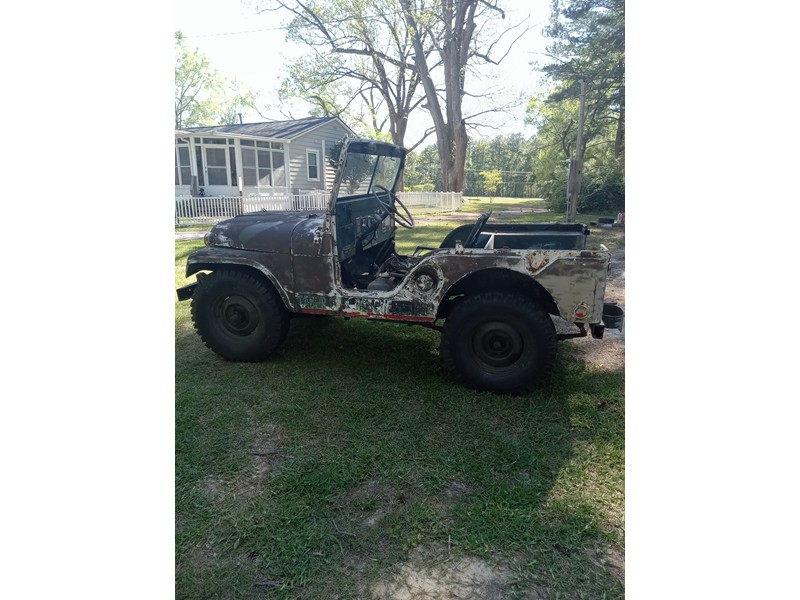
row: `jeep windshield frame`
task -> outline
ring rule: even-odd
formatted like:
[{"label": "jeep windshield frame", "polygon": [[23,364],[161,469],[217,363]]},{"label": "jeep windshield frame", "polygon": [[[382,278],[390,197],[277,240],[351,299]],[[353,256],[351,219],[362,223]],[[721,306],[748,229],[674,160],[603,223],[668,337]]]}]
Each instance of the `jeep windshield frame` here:
[{"label": "jeep windshield frame", "polygon": [[368,196],[386,190],[393,191],[403,170],[406,152],[404,148],[388,143],[370,140],[348,138],[343,145],[331,195],[329,211],[334,212],[336,202],[341,199],[347,199],[360,196]]}]

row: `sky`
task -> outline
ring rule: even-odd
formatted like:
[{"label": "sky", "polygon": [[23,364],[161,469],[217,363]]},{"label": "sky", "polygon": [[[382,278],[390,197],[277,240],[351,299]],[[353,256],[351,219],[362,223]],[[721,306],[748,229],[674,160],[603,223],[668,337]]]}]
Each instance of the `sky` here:
[{"label": "sky", "polygon": [[[262,114],[270,118],[283,119],[276,92],[285,73],[284,67],[290,59],[305,52],[305,48],[285,41],[285,30],[280,27],[290,20],[284,11],[259,13],[252,5],[241,0],[175,0],[175,29],[185,33],[187,47],[199,50],[209,58],[211,65],[228,78],[236,79],[242,88],[257,93],[259,101]],[[484,80],[467,79],[468,90],[479,92],[488,86],[498,90],[497,105],[520,98],[519,106],[507,114],[480,117],[492,126],[469,132],[472,137],[489,137],[520,132],[527,136],[534,133],[532,128],[524,125],[524,101],[539,89],[540,75],[528,64],[533,60],[540,60],[547,42],[540,33],[550,16],[550,0],[503,0],[500,5],[506,10],[508,23],[515,24],[524,21],[530,25],[529,31],[515,43],[507,57],[497,66],[483,69]],[[427,112],[419,110],[410,117],[406,146],[415,143],[432,124]],[[485,101],[466,99],[465,114],[486,110]],[[242,116],[245,122],[256,122],[264,120],[256,111],[250,111]],[[291,108],[293,117],[309,116],[304,106],[296,105]],[[431,135],[422,146],[435,142]]]}]

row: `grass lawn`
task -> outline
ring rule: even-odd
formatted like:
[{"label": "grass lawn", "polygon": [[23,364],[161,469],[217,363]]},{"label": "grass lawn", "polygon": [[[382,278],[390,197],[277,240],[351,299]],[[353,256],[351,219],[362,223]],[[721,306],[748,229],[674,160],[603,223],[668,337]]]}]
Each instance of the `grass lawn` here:
[{"label": "grass lawn", "polygon": [[[490,209],[494,211],[521,210],[546,209],[544,199],[536,198],[528,198],[524,199],[516,198],[496,197],[492,199],[488,197],[464,196],[464,201],[461,208],[461,212],[471,212],[482,213]],[[550,214],[550,221],[557,220],[553,218],[556,215]]]},{"label": "grass lawn", "polygon": [[[591,367],[579,359],[581,340],[562,342],[551,383],[533,394],[514,398],[476,393],[452,382],[439,359],[439,333],[421,327],[329,318],[294,318],[287,340],[272,359],[259,364],[230,364],[206,348],[193,330],[187,302],[176,302],[176,426],[176,599],[293,598],[395,598],[404,587],[467,598],[621,598],[624,594],[624,372]],[[399,234],[401,251],[436,243],[459,221],[425,223]],[[175,283],[183,286],[186,255],[202,245],[202,240],[176,242]]]}]

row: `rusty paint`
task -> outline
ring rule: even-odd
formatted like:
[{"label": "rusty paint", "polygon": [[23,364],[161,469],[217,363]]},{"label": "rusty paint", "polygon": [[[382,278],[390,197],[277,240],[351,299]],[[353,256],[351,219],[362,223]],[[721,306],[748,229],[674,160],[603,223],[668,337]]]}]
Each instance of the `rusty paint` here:
[{"label": "rusty paint", "polygon": [[536,273],[540,271],[550,263],[550,259],[545,255],[539,256],[537,252],[532,252],[526,255],[526,259],[528,266],[528,270],[532,273]]}]

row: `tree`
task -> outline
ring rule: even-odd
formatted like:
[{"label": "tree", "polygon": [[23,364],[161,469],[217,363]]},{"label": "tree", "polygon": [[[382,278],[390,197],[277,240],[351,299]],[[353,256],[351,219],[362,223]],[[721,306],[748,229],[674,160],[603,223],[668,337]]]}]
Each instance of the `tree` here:
[{"label": "tree", "polygon": [[[448,191],[462,191],[464,187],[466,150],[468,142],[467,128],[471,119],[494,109],[483,110],[474,115],[464,115],[462,109],[468,73],[475,62],[499,64],[515,41],[505,48],[504,35],[514,30],[516,26],[498,32],[495,23],[506,16],[496,0],[273,0],[274,5],[295,14],[289,29],[289,38],[306,44],[317,54],[332,54],[342,59],[323,74],[329,83],[347,78],[357,82],[357,90],[372,90],[382,97],[381,109],[387,111],[392,141],[403,146],[408,117],[424,101],[433,121],[432,131],[436,134],[443,188]],[[417,86],[423,86],[424,97],[417,96]],[[415,149],[425,137],[410,147]]]},{"label": "tree", "polygon": [[359,123],[365,122],[364,109],[357,101],[362,100],[366,103],[373,123],[373,128],[377,129],[377,110],[370,94],[361,87],[357,88],[344,79],[339,78],[332,73],[334,63],[338,64],[335,56],[318,54],[299,58],[288,64],[288,74],[283,80],[278,94],[283,104],[281,111],[289,117],[293,118],[291,111],[286,109],[286,103],[298,97],[310,106],[309,115],[313,117],[337,117],[349,124],[361,135],[369,137],[369,127],[359,127]]},{"label": "tree", "polygon": [[586,116],[587,136],[590,140],[593,133],[605,130],[612,125],[614,129],[613,148],[614,156],[624,159],[625,87],[625,0],[553,0],[550,26],[543,32],[554,40],[548,48],[548,52],[554,62],[543,67],[544,74],[557,85],[549,100],[553,102],[576,97],[580,80],[586,81]]},{"label": "tree", "polygon": [[179,30],[175,35],[175,128],[222,124],[234,124],[239,122],[239,114],[246,108],[255,108],[256,96],[251,92],[241,90],[236,80],[226,80],[221,73],[212,67],[207,57],[197,50],[191,50],[186,47],[184,35]]},{"label": "tree", "polygon": [[418,77],[410,60],[411,52],[410,35],[404,27],[395,0],[272,0],[271,4],[294,15],[288,30],[288,38],[310,47],[312,58],[302,58],[290,66],[289,75],[283,86],[284,97],[300,96],[327,114],[342,115],[356,97],[361,100],[370,114],[371,129],[376,132],[382,124],[378,113],[385,110],[392,142],[404,146],[409,114],[425,99],[417,93]]},{"label": "tree", "polygon": [[578,210],[600,211],[624,208],[625,65],[624,60],[624,0],[553,0],[551,21],[544,33],[554,40],[547,50],[553,62],[541,68],[551,85],[551,92],[545,97],[532,99],[528,108],[528,122],[538,125],[536,176],[540,191],[553,210],[561,210],[565,206],[568,159],[575,154],[578,114],[578,93],[581,79],[586,83],[586,109],[582,151],[584,159],[583,182],[578,200]]},{"label": "tree", "polygon": [[[575,151],[578,115],[578,101],[574,99],[565,100],[557,103],[540,99],[532,99],[528,108],[528,122],[537,125],[535,172],[538,192],[547,202],[549,208],[554,211],[565,210],[569,159]],[[624,208],[624,186],[619,184],[624,181],[624,162],[614,152],[615,129],[611,126],[599,131],[591,126],[592,135],[586,137],[583,181],[577,207],[579,211],[597,212],[611,209],[615,212]],[[610,196],[601,198],[606,191]]]},{"label": "tree", "polygon": [[418,190],[423,191],[438,189],[442,189],[441,173],[440,169],[437,149],[435,144],[430,144],[421,151],[411,151],[407,154],[404,173],[404,183],[405,189],[414,191]]},{"label": "tree", "polygon": [[528,197],[533,195],[535,149],[533,142],[516,133],[509,136],[497,136],[491,139],[470,140],[467,153],[465,193],[472,195],[485,195],[490,194],[481,172],[498,170],[503,179],[494,192],[499,195],[511,197]]},{"label": "tree", "polygon": [[217,123],[226,125],[237,124],[240,122],[241,114],[248,108],[256,109],[256,103],[257,97],[253,92],[241,90],[237,81],[235,79],[227,82],[223,88],[219,91],[216,98],[217,108]]},{"label": "tree", "polygon": [[[511,46],[499,58],[492,55],[506,33],[515,29],[511,27],[496,35],[491,22],[498,17],[505,18],[505,14],[496,0],[399,0],[408,30],[412,33],[414,65],[422,85],[436,134],[444,191],[463,191],[465,182],[465,166],[468,141],[467,118],[463,113],[463,98],[466,93],[466,77],[470,65],[477,60],[498,65],[506,55]],[[439,90],[434,80],[433,68],[440,64],[443,70],[444,103],[440,102]],[[424,39],[432,40],[434,52],[429,52],[424,45]]]},{"label": "tree", "polygon": [[482,171],[480,174],[484,181],[484,187],[490,198],[490,202],[493,202],[493,200],[496,195],[498,188],[503,182],[501,171],[497,169],[494,169],[489,171]]},{"label": "tree", "polygon": [[210,63],[206,56],[196,50],[189,50],[185,45],[184,35],[179,30],[175,35],[175,50],[176,54],[175,73],[175,129],[208,124],[213,119],[216,112],[216,103],[211,97],[203,93],[209,88],[214,88],[221,85],[221,77],[217,71],[211,67]]}]

